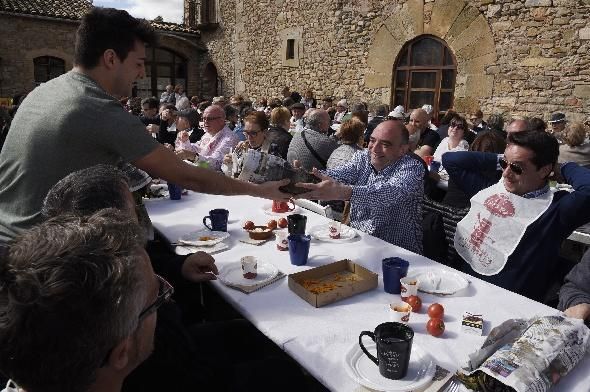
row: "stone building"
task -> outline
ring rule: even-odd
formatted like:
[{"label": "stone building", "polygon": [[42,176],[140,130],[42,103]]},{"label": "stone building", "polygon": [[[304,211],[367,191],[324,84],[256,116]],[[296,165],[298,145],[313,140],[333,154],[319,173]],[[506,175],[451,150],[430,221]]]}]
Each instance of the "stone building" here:
[{"label": "stone building", "polygon": [[224,94],[241,93],[253,98],[279,96],[283,86],[302,92],[310,87],[318,97],[327,95],[365,101],[373,106],[380,103],[402,104],[408,109],[427,103],[442,111],[452,106],[464,113],[479,107],[487,114],[494,112],[533,115],[548,118],[551,112],[564,111],[570,119],[585,120],[590,113],[590,0],[325,0],[314,2],[299,0],[185,0],[185,23],[201,30],[201,38],[209,50],[208,59],[222,80]]},{"label": "stone building", "polygon": [[[29,91],[39,84],[63,73],[72,68],[74,52],[74,37],[80,18],[93,6],[90,0],[2,0],[0,4],[0,88],[0,98],[9,97]],[[146,78],[138,82],[136,92],[140,96],[160,95],[167,84],[179,84],[184,85],[189,94],[198,94],[202,91],[203,54],[207,49],[200,43],[198,30],[178,24],[152,21],[160,36],[159,47],[147,49]]]}]

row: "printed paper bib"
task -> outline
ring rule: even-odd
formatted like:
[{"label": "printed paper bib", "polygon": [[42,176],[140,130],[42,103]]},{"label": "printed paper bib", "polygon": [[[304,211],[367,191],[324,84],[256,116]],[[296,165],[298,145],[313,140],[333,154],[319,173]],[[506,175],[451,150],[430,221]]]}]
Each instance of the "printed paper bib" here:
[{"label": "printed paper bib", "polygon": [[509,256],[514,252],[529,225],[535,221],[547,210],[553,199],[553,192],[549,191],[537,198],[527,199],[506,191],[502,178],[498,183],[481,191],[471,198],[471,207],[468,213],[458,224],[454,239],[454,245],[457,252],[478,273],[484,275],[495,275],[503,269]]}]

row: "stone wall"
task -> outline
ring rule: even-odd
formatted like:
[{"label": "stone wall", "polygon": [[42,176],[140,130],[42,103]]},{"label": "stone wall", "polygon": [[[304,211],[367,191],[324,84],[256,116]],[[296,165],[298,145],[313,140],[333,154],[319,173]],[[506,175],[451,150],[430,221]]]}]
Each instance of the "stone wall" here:
[{"label": "stone wall", "polygon": [[54,56],[64,60],[66,70],[71,69],[73,63],[74,47],[72,39],[77,28],[77,22],[67,22],[53,21],[36,18],[15,17],[2,14],[0,18],[0,36],[4,37],[0,41],[0,55],[2,59],[0,65],[0,96],[7,97],[20,93],[27,92],[34,88],[34,75],[33,58],[41,56]]},{"label": "stone wall", "polygon": [[[221,2],[220,24],[217,29],[203,33],[203,38],[224,82],[225,94],[242,93],[252,98],[278,96],[284,84],[300,92],[312,88],[317,96],[332,95],[353,101],[364,100],[371,104],[390,103],[393,64],[404,43],[422,34],[430,34],[445,40],[457,58],[457,80],[455,88],[455,107],[462,112],[481,107],[487,115],[493,112],[542,116],[547,119],[552,111],[564,111],[572,119],[585,119],[590,113],[589,45],[590,41],[590,0],[481,0],[473,1],[451,0],[324,0],[320,2],[297,0],[232,0]],[[285,37],[299,31],[300,35],[296,43],[298,51],[297,66],[284,60]]]}]

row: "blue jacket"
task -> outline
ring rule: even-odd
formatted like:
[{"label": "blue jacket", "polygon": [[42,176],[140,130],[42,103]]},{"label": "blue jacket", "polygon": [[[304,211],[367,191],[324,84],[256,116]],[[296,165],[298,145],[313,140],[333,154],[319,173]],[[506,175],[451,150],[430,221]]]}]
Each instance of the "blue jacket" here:
[{"label": "blue jacket", "polygon": [[[469,264],[464,263],[464,271],[483,280],[541,302],[554,278],[554,274],[560,269],[559,251],[562,243],[575,229],[590,221],[590,170],[581,167],[574,163],[566,163],[561,168],[561,173],[566,182],[574,188],[574,192],[557,191],[549,208],[534,222],[528,227],[518,246],[509,258],[503,270],[496,275],[486,276],[475,273]],[[477,152],[454,152],[443,155],[442,163],[449,175],[470,198],[483,189],[493,185],[493,180],[480,174],[483,171],[490,171],[497,167],[498,154]]]}]

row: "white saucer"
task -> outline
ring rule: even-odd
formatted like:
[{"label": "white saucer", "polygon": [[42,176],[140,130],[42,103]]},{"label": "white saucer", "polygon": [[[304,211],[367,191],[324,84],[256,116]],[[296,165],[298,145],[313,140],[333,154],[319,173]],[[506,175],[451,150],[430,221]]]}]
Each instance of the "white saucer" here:
[{"label": "white saucer", "polygon": [[325,225],[315,226],[310,229],[310,235],[314,238],[321,241],[328,242],[332,242],[336,243],[349,241],[353,239],[357,236],[356,230],[346,225],[342,224],[340,231],[340,238],[336,239],[330,238],[329,233],[329,224],[323,224]]},{"label": "white saucer", "polygon": [[469,281],[459,274],[455,272],[448,271],[441,269],[436,269],[427,271],[420,272],[412,276],[418,281],[418,290],[427,293],[441,295],[452,295],[468,287]]},{"label": "white saucer", "polygon": [[[211,246],[221,242],[231,235],[227,232],[215,231],[211,231],[207,229],[202,229],[197,231],[191,232],[184,235],[177,241],[183,244],[197,246]],[[213,239],[203,241],[198,239],[201,237],[213,237]]]},{"label": "white saucer", "polygon": [[218,279],[223,283],[229,286],[233,286],[237,285],[244,286],[252,286],[268,282],[274,278],[279,272],[277,267],[270,263],[259,261],[257,267],[257,276],[252,279],[247,279],[243,277],[241,265],[239,261],[223,267],[218,275]]},{"label": "white saucer", "polygon": [[[348,351],[344,359],[346,371],[351,378],[360,384],[373,390],[385,392],[403,392],[419,390],[431,383],[436,369],[436,365],[430,355],[414,342],[412,346],[410,361],[407,374],[403,379],[395,380],[387,379],[380,374],[378,366],[365,355],[356,341],[355,343]],[[376,356],[376,344],[368,339],[363,341],[367,350],[372,354]]]},{"label": "white saucer", "polygon": [[276,212],[272,211],[272,204],[265,204],[263,207],[264,213],[268,215],[275,216],[280,216],[285,217],[288,215],[294,214],[295,213],[299,213],[300,209],[297,205],[293,210],[285,212]]}]

